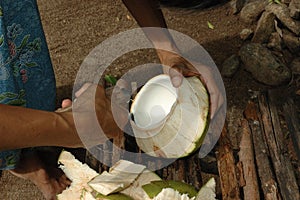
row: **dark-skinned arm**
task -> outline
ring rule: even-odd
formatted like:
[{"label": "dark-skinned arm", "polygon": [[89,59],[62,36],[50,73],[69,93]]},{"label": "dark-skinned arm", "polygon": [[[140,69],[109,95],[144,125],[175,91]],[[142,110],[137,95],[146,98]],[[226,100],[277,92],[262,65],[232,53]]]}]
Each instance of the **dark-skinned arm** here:
[{"label": "dark-skinned arm", "polygon": [[[217,109],[223,104],[224,100],[223,96],[220,94],[218,86],[216,84],[211,71],[208,67],[196,62],[192,63],[183,58],[179,50],[169,32],[167,29],[161,29],[156,31],[144,30],[144,32],[148,38],[153,44],[155,48],[159,58],[164,67],[164,72],[170,75],[173,86],[178,87],[182,84],[183,76],[197,76],[201,77],[202,82],[205,83],[209,91],[211,100],[211,116],[212,118]],[[129,11],[141,27],[156,27],[167,28],[167,25],[160,7],[158,0],[123,0],[123,2]],[[194,67],[197,66],[197,69]],[[198,72],[201,71],[201,74]]]}]

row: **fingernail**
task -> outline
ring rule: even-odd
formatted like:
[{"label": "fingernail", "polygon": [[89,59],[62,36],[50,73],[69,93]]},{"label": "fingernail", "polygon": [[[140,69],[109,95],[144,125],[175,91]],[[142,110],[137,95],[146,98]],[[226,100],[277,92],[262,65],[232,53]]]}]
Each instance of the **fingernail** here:
[{"label": "fingernail", "polygon": [[180,76],[175,76],[171,78],[171,81],[174,87],[178,88],[182,83],[182,77]]},{"label": "fingernail", "polygon": [[72,101],[69,99],[65,99],[62,101],[62,105],[61,103],[62,108],[64,108],[68,107],[72,105]]},{"label": "fingernail", "polygon": [[79,97],[83,92],[87,90],[87,88],[91,86],[93,84],[89,83],[85,83],[76,93],[75,91],[75,97]]}]

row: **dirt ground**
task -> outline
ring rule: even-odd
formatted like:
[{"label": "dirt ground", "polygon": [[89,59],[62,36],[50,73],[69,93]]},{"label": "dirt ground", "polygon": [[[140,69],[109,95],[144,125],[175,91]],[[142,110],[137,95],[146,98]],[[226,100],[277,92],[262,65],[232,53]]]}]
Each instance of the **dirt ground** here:
[{"label": "dirt ground", "polygon": [[[93,48],[109,37],[132,28],[138,27],[134,20],[122,4],[121,0],[112,1],[108,0],[91,0],[87,1],[79,0],[38,0],[40,12],[54,67],[56,76],[58,96],[56,101],[60,102],[62,98],[71,97],[72,86],[78,69],[83,60]],[[231,55],[237,52],[243,41],[239,38],[239,34],[243,28],[250,27],[241,22],[238,16],[232,14],[230,6],[227,4],[223,6],[209,10],[202,11],[184,12],[174,9],[163,9],[169,28],[173,29],[188,35],[200,43],[210,54],[220,69],[223,61]],[[232,79],[224,79],[227,96],[228,110],[236,112],[240,116],[250,95],[248,90],[259,90],[267,88],[253,80],[250,74],[241,69]],[[5,172],[0,180],[0,199],[10,200],[43,199],[38,190],[30,183],[14,177]],[[111,73],[115,75],[120,76],[122,72],[137,63],[141,63],[146,62],[149,57],[142,55],[139,57],[126,57],[125,62],[117,62]],[[208,29],[207,21],[214,25],[214,29]],[[280,90],[284,90],[288,87],[281,87]]]}]

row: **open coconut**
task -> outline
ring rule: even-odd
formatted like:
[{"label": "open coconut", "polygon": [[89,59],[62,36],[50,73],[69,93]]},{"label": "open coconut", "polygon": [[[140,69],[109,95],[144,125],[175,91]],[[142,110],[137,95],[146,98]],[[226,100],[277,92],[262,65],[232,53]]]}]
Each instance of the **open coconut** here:
[{"label": "open coconut", "polygon": [[207,90],[200,80],[196,77],[184,78],[181,86],[178,88],[173,87],[169,75],[158,75],[147,82],[136,95],[132,104],[130,111],[132,117],[131,124],[139,148],[146,153],[152,156],[170,158],[177,158],[189,155],[200,147],[207,130],[209,122],[209,98]]}]

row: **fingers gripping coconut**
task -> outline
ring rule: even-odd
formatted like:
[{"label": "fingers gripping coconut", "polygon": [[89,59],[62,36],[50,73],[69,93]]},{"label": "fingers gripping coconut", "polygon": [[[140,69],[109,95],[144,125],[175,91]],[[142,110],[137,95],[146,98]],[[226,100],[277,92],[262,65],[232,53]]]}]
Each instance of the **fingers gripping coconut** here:
[{"label": "fingers gripping coconut", "polygon": [[159,58],[164,67],[164,72],[170,76],[173,86],[177,88],[181,85],[184,77],[190,77],[194,76],[198,77],[205,86],[209,93],[210,99],[210,115],[211,119],[224,102],[224,98],[221,93],[213,77],[212,70],[208,67],[202,64],[197,62],[189,61],[182,57],[179,50],[175,46],[175,50],[169,51],[158,49],[156,50]]}]

